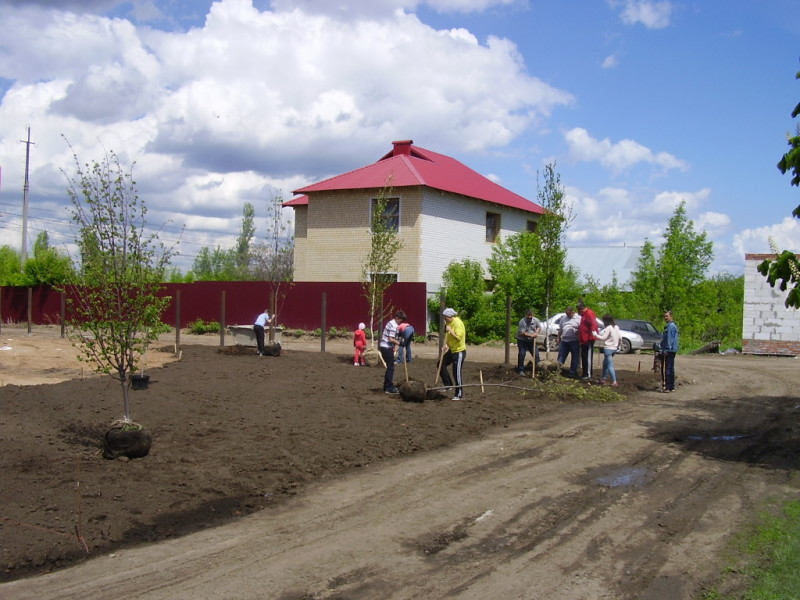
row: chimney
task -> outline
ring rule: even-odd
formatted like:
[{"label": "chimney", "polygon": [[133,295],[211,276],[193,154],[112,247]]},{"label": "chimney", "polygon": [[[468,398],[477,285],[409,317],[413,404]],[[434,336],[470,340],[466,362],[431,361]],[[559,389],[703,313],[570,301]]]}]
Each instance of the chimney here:
[{"label": "chimney", "polygon": [[411,145],[413,144],[413,140],[403,140],[399,141],[393,141],[393,156],[406,155],[411,155]]}]

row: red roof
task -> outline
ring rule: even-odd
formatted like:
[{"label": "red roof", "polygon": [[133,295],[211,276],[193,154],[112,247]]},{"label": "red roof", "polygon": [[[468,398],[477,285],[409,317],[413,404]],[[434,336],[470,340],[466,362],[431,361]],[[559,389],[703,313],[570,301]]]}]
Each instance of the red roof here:
[{"label": "red roof", "polygon": [[[387,185],[393,188],[424,186],[473,198],[495,204],[537,214],[545,212],[541,206],[500,186],[453,158],[415,146],[411,140],[393,141],[393,149],[375,163],[293,191],[296,195],[335,190],[380,189]],[[284,207],[308,204],[308,195],[285,202]]]}]

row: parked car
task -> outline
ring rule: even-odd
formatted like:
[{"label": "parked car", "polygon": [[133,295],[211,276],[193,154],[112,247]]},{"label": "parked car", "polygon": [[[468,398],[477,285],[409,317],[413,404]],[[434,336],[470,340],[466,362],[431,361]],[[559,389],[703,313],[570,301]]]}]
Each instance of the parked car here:
[{"label": "parked car", "polygon": [[[559,328],[558,321],[566,314],[562,312],[551,317],[546,321],[542,323],[542,330],[537,338],[537,344],[544,346],[546,339],[549,351],[556,351],[558,347],[558,340]],[[637,333],[622,326],[619,321],[615,320],[621,331],[620,352],[625,354],[639,351],[644,347],[645,343],[642,337]],[[598,330],[602,330],[605,326],[600,318],[596,318],[598,327]],[[595,347],[599,347],[596,343]]]},{"label": "parked car", "polygon": [[614,319],[620,328],[635,332],[641,336],[644,342],[644,348],[656,350],[660,347],[662,337],[662,333],[649,321],[630,319]]}]

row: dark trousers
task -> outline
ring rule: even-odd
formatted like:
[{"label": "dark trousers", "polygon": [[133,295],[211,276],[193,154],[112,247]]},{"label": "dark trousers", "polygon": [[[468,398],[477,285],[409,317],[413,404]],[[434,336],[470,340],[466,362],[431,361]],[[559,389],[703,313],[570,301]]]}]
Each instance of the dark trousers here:
[{"label": "dark trousers", "polygon": [[256,339],[259,354],[263,354],[265,350],[265,329],[262,325],[255,324],[253,327]]},{"label": "dark trousers", "polygon": [[666,352],[663,353],[665,380],[665,389],[670,390],[675,390],[675,362],[676,352]]},{"label": "dark trousers", "polygon": [[538,364],[540,360],[539,356],[538,347],[535,347],[533,339],[523,339],[523,340],[517,339],[518,351],[518,357],[517,370],[519,371],[523,370],[525,363],[525,358],[529,352],[534,358],[535,363]]},{"label": "dark trousers", "polygon": [[[455,396],[461,398],[464,396],[463,387],[463,366],[466,355],[466,350],[454,353],[447,349],[442,360],[440,374],[445,387],[455,387]],[[447,371],[447,367],[452,364],[453,380]]]},{"label": "dark trousers", "polygon": [[380,353],[386,365],[386,369],[384,377],[383,389],[386,391],[395,387],[393,381],[395,365],[394,348],[390,347],[379,346]]},{"label": "dark trousers", "polygon": [[577,376],[577,372],[579,361],[579,343],[577,340],[567,341],[562,340],[559,345],[558,362],[564,365],[568,354],[571,357],[569,369],[569,374],[573,376]]},{"label": "dark trousers", "polygon": [[592,341],[585,344],[581,344],[580,347],[581,359],[582,373],[583,377],[591,377],[593,355],[594,341]]}]

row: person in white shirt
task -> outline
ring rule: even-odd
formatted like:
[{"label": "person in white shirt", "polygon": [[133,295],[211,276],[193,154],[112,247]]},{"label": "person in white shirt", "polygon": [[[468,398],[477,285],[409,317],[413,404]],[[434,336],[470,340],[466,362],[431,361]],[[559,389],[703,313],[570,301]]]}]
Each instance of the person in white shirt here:
[{"label": "person in white shirt", "polygon": [[399,324],[406,320],[406,315],[402,310],[398,310],[395,314],[393,319],[389,320],[384,328],[379,345],[379,350],[386,366],[383,387],[385,393],[390,394],[398,394],[399,391],[393,382],[395,362],[395,352],[400,343],[398,329]]},{"label": "person in white shirt", "polygon": [[565,311],[565,315],[561,317],[558,322],[559,330],[558,338],[559,342],[557,362],[563,365],[566,363],[567,355],[571,357],[569,369],[569,377],[577,378],[580,355],[580,350],[578,338],[578,330],[580,323],[580,317],[572,306],[568,306]]},{"label": "person in white shirt", "polygon": [[614,366],[613,357],[618,350],[621,338],[621,332],[611,315],[607,314],[601,318],[605,326],[601,332],[594,332],[593,334],[596,339],[603,341],[603,350],[604,358],[602,368],[602,381],[605,382],[608,378],[614,387],[618,386]]},{"label": "person in white shirt", "polygon": [[261,356],[265,355],[265,328],[270,324],[273,317],[269,316],[268,309],[265,309],[257,318],[253,326],[254,331],[256,338],[258,350],[258,355]]}]

